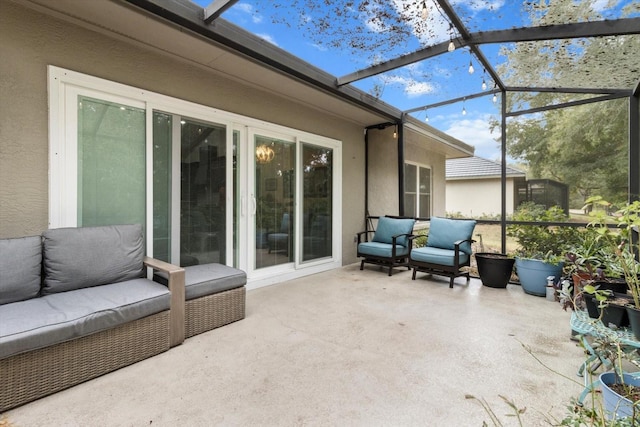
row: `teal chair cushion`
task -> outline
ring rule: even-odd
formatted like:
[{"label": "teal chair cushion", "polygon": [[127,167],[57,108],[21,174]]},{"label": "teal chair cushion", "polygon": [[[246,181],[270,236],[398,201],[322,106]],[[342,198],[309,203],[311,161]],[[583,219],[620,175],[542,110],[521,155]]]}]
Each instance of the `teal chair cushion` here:
[{"label": "teal chair cushion", "polygon": [[[367,255],[388,258],[392,258],[392,250],[393,246],[387,243],[373,242],[365,242],[359,244],[358,248],[358,252],[362,255]],[[408,255],[409,251],[409,248],[404,246],[396,245],[396,256]]]},{"label": "teal chair cushion", "polygon": [[[427,246],[431,247],[454,250],[456,241],[471,239],[476,224],[476,220],[458,220],[436,217],[432,217],[430,221],[430,226],[427,241]],[[460,250],[469,255],[472,253],[470,242],[465,242],[460,246]]]},{"label": "teal chair cushion", "polygon": [[[454,259],[455,251],[451,249],[445,249],[430,247],[422,247],[413,249],[410,256],[412,260],[428,263],[449,266],[454,266]],[[465,263],[469,260],[469,255],[463,252],[459,252],[459,266]]]},{"label": "teal chair cushion", "polygon": [[[380,217],[378,221],[377,227],[372,241],[383,243],[392,244],[392,237],[396,235],[407,234],[411,234],[416,220],[410,219],[401,219],[385,217]],[[404,247],[408,246],[408,240],[406,236],[396,239],[396,244]]]}]

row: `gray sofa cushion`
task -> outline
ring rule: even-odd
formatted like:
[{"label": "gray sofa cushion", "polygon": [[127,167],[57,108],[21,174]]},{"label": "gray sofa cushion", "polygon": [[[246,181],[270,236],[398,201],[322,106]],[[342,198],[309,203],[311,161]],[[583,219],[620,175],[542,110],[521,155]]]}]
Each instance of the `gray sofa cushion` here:
[{"label": "gray sofa cushion", "polygon": [[166,286],[146,279],[135,279],[130,281],[54,294],[28,300],[0,306],[0,359],[28,351],[49,346],[118,326],[169,309],[170,305],[170,293]]},{"label": "gray sofa cushion", "polygon": [[[226,291],[246,285],[246,273],[241,270],[221,264],[215,263],[210,263],[185,267],[185,300],[189,300],[200,297]],[[159,272],[154,276],[154,280],[164,284],[167,284],[167,274]]]},{"label": "gray sofa cushion", "polygon": [[0,305],[28,299],[36,297],[40,293],[41,281],[42,239],[40,236],[27,237],[11,239],[0,239]]},{"label": "gray sofa cushion", "polygon": [[119,225],[96,227],[51,229],[43,233],[44,241],[43,261],[44,267],[44,280],[43,295],[47,294],[119,282],[141,277],[143,273],[144,248],[141,225]]}]

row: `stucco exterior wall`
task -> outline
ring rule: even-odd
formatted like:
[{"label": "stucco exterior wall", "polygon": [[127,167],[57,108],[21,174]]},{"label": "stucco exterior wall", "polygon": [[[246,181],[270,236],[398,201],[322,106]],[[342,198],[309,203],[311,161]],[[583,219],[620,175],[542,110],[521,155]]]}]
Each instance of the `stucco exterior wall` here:
[{"label": "stucco exterior wall", "polygon": [[[398,215],[399,211],[398,176],[398,140],[393,138],[394,127],[389,127],[384,130],[369,130],[369,214],[374,216],[389,215]],[[410,161],[432,168],[432,215],[436,216],[445,214],[445,156],[423,147],[428,144],[419,145],[412,143],[405,143],[404,151],[405,161]],[[407,139],[420,141],[420,137],[416,135],[407,136]]]},{"label": "stucco exterior wall", "polygon": [[[501,182],[499,178],[494,179],[470,180],[449,180],[446,184],[446,211],[449,213],[460,213],[466,217],[479,217],[484,215],[491,216],[500,215],[501,211]],[[506,212],[508,216],[513,213],[514,201],[514,180],[508,178],[506,185]]]},{"label": "stucco exterior wall", "polygon": [[274,123],[341,140],[343,149],[343,263],[356,262],[353,235],[363,227],[364,207],[364,145],[361,127],[269,93],[260,91],[182,60],[58,20],[4,0],[0,17],[0,144],[0,238],[39,234],[48,227],[48,134],[47,65],[54,65],[98,77]]}]

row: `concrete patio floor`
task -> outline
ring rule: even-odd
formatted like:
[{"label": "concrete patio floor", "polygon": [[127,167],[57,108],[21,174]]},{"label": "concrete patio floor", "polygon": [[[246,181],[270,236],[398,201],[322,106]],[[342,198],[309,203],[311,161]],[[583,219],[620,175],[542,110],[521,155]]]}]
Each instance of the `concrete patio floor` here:
[{"label": "concrete patio floor", "polygon": [[[519,425],[501,395],[528,409],[523,415],[523,426],[548,425],[545,420],[564,415],[571,399],[583,390],[575,371],[583,360],[583,351],[570,339],[569,317],[556,302],[524,294],[520,286],[510,285],[506,290],[483,287],[477,279],[466,285],[464,278],[458,278],[453,290],[448,287],[448,279],[421,275],[413,282],[410,272],[398,270],[391,278],[374,266],[366,266],[363,272],[355,265],[247,292],[246,319],[187,340],[183,345],[157,356],[5,413],[0,421],[15,426],[271,426],[479,426],[490,418],[477,401],[464,398],[467,393],[486,400],[505,426]],[[539,364],[524,345],[553,370],[578,382],[573,382]]]}]

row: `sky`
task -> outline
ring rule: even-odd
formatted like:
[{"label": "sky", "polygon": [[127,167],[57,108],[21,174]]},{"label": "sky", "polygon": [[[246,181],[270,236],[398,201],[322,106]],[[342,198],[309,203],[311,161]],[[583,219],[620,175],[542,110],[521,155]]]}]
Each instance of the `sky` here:
[{"label": "sky", "polygon": [[[288,6],[279,7],[276,0],[240,0],[221,15],[227,20],[337,77],[344,76],[369,66],[375,61],[383,61],[450,39],[451,26],[431,0],[427,0],[427,18],[423,19],[420,0],[389,0],[391,15],[397,16],[407,34],[404,38],[368,48],[350,50],[344,42],[352,39],[353,34],[364,34],[373,41],[385,40],[384,23],[370,17],[386,16],[378,10],[357,11],[347,8],[332,10],[321,1],[281,1]],[[494,88],[494,82],[467,48],[457,50],[387,73],[351,83],[365,92],[378,94],[382,100],[402,111],[480,92],[484,80],[487,90]],[[493,160],[500,160],[499,129],[492,134],[488,122],[500,119],[500,95],[495,103],[490,95],[446,106],[418,111],[411,114],[419,120],[428,120],[428,124],[474,147],[477,156]],[[528,17],[521,9],[523,2],[514,0],[449,0],[452,6],[471,32],[516,28],[528,24]],[[606,17],[618,17],[620,6],[637,0],[581,0],[590,2]],[[496,45],[483,45],[482,52],[494,66],[508,61]],[[213,0],[191,0],[204,7]],[[552,0],[531,0],[543,5]],[[330,24],[327,31],[318,31],[326,23]],[[471,75],[468,70],[471,62],[475,70]],[[293,4],[303,4],[298,9]]]}]

